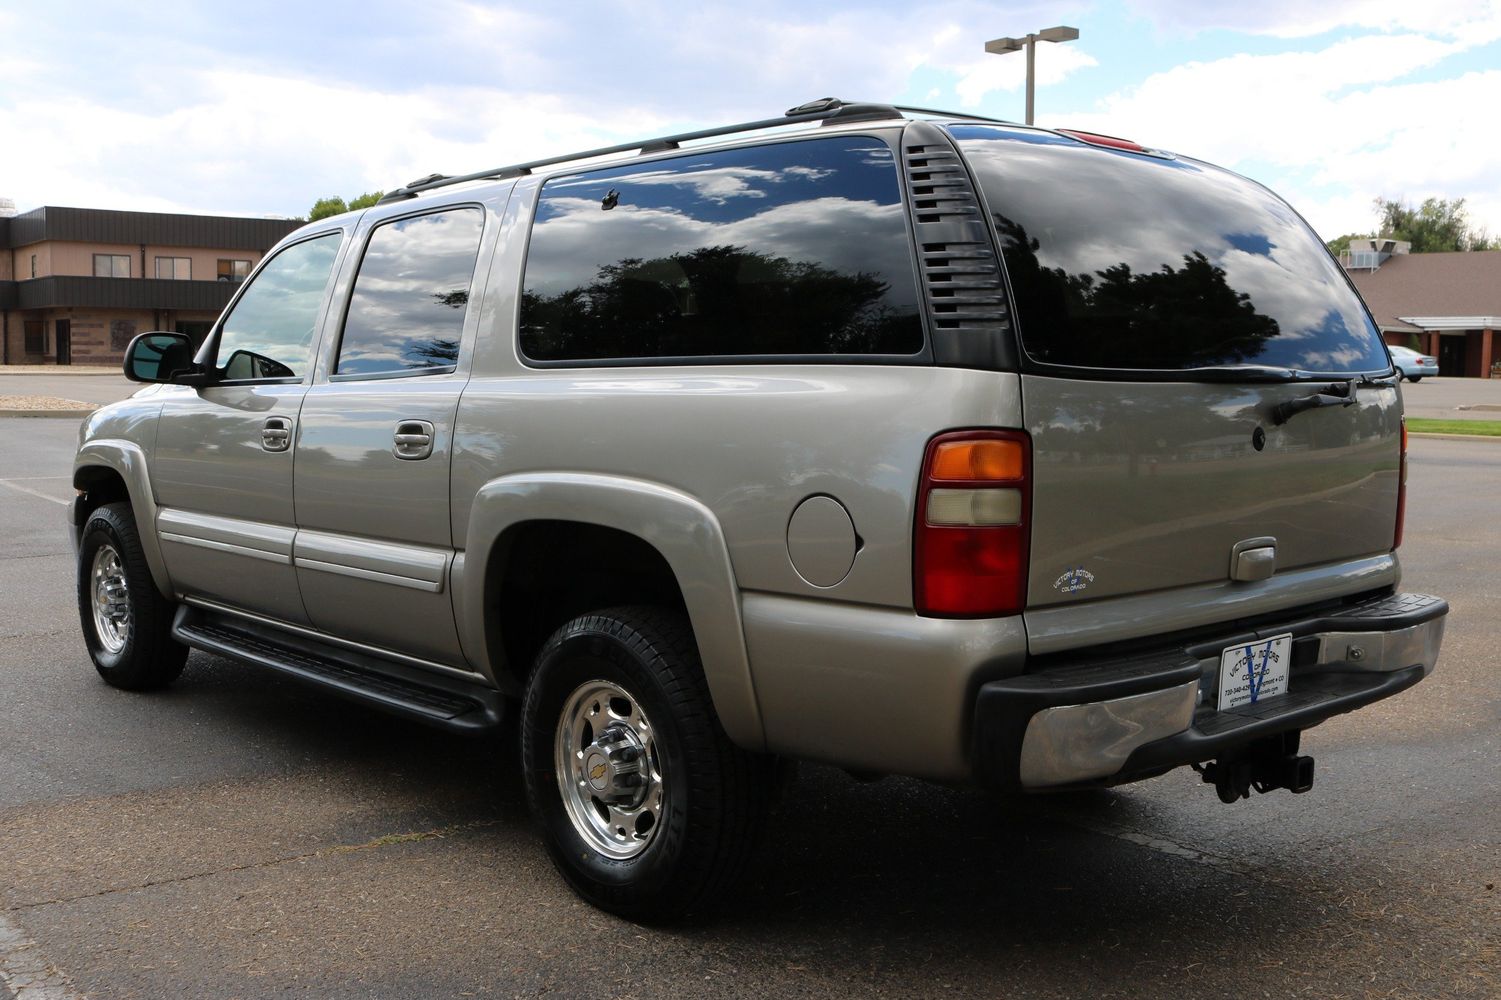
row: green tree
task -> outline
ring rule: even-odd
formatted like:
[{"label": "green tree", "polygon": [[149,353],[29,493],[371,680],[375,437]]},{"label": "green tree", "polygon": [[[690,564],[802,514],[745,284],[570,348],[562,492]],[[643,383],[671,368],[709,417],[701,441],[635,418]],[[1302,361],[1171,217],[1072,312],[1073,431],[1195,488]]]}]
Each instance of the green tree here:
[{"label": "green tree", "polygon": [[1374,203],[1378,216],[1378,235],[1409,242],[1413,253],[1466,251],[1492,249],[1495,245],[1483,229],[1473,229],[1467,218],[1464,198],[1446,199],[1430,197],[1416,208],[1396,199],[1377,198]]},{"label": "green tree", "polygon": [[338,196],[319,198],[312,207],[308,215],[308,221],[311,222],[346,212],[348,208],[343,198]]},{"label": "green tree", "polygon": [[324,197],[317,200],[311,208],[308,217],[309,222],[351,211],[355,211],[373,206],[383,197],[384,191],[374,191],[365,193],[351,199],[347,204],[341,196]]},{"label": "green tree", "polygon": [[1331,253],[1337,256],[1348,251],[1352,240],[1368,238],[1369,234],[1361,233],[1350,233],[1338,237],[1333,240],[1329,241],[1327,245]]}]

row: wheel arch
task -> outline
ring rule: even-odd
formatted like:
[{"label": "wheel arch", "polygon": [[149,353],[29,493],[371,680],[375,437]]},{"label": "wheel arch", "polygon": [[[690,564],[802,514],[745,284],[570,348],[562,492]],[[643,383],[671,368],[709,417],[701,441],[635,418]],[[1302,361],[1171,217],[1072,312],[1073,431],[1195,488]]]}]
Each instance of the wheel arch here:
[{"label": "wheel arch", "polygon": [[72,481],[75,489],[85,491],[73,508],[73,532],[76,541],[90,512],[102,504],[124,500],[130,503],[147,563],[154,583],[162,595],[171,598],[173,591],[156,532],[156,506],[150,483],[145,454],[141,447],[133,442],[114,439],[101,439],[85,443],[75,457]]},{"label": "wheel arch", "polygon": [[[738,590],[723,532],[710,509],[686,493],[659,484],[623,477],[575,473],[531,473],[495,478],[479,490],[470,512],[465,549],[456,575],[455,590],[461,642],[470,661],[491,673],[498,686],[516,693],[523,687],[530,663],[515,661],[515,651],[527,645],[506,632],[505,598],[518,592],[517,573],[537,564],[524,562],[550,532],[575,532],[601,545],[589,548],[589,555],[618,568],[633,550],[644,564],[635,568],[636,578],[647,581],[648,598],[671,604],[675,595],[691,624],[716,712],[732,741],[747,749],[764,749],[765,739],[745,643]],[[608,603],[640,603],[613,595]],[[670,573],[670,591],[659,570]]]}]

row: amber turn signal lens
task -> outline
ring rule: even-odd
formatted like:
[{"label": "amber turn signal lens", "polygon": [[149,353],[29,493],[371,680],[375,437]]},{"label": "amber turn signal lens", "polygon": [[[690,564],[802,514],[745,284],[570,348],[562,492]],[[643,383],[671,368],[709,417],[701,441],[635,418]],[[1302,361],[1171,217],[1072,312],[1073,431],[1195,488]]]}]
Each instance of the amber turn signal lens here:
[{"label": "amber turn signal lens", "polygon": [[933,456],[931,474],[931,479],[945,481],[1019,481],[1024,475],[1024,450],[1021,441],[983,439],[979,440],[946,442],[938,445]]}]

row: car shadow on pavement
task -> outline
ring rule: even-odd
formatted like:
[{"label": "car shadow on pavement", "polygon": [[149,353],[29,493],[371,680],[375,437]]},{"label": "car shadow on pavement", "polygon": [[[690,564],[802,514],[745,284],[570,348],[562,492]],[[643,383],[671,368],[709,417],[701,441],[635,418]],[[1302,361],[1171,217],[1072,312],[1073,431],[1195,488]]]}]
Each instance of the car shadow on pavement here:
[{"label": "car shadow on pavement", "polygon": [[[276,812],[245,835],[258,839],[235,854],[274,851],[264,840],[304,826],[316,852],[324,875],[338,884],[336,860],[362,858],[396,881],[406,863],[437,874],[427,890],[391,897],[379,922],[357,927],[375,951],[394,929],[431,927],[436,948],[442,924],[433,917],[454,904],[441,879],[465,883],[465,920],[525,943],[539,914],[577,937],[555,940],[531,974],[567,986],[580,950],[634,956],[618,973],[624,982],[639,973],[650,994],[699,987],[711,977],[741,986],[765,979],[806,979],[809,991],[831,995],[881,988],[904,994],[995,991],[1024,980],[1031,995],[1148,996],[1171,988],[1179,995],[1285,995],[1289,982],[1331,983],[1366,972],[1373,958],[1412,930],[1368,861],[1297,855],[1237,867],[1153,837],[1153,808],[1141,808],[1132,789],[1023,800],[893,778],[864,784],[831,767],[803,766],[767,817],[766,837],[743,884],[711,911],[676,924],[646,927],[605,915],[574,898],[550,868],[527,812],[513,739],[467,739],[400,720],[230,661],[195,653],[180,683],[143,705],[185,753],[232,752],[244,757],[246,809]],[[1444,944],[1431,943],[1413,975],[1441,975]],[[203,807],[202,816],[224,817],[223,795]],[[649,971],[659,958],[675,970],[670,978]],[[180,817],[184,830],[199,821],[191,808]],[[1194,801],[1186,811],[1221,807]]]}]

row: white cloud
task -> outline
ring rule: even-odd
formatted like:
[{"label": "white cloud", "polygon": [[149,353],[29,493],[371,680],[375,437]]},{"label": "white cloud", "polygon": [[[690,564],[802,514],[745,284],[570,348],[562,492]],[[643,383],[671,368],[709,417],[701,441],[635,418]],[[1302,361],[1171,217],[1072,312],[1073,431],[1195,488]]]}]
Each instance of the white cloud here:
[{"label": "white cloud", "polygon": [[1501,69],[1431,82],[1401,83],[1403,77],[1463,50],[1468,44],[1413,35],[1375,35],[1337,42],[1322,49],[1191,63],[1151,75],[1135,88],[1103,98],[1096,113],[1059,116],[1059,125],[1125,135],[1145,143],[1254,173],[1267,182],[1267,166],[1284,173],[1288,183],[1273,183],[1326,238],[1370,227],[1376,196],[1468,197],[1474,220],[1501,232],[1501,142],[1476,118],[1476,109],[1501,106]]},{"label": "white cloud", "polygon": [[1302,0],[1260,0],[1254,3],[1196,0],[1130,0],[1130,7],[1153,20],[1160,28],[1192,33],[1212,28],[1289,38],[1309,37],[1340,28],[1361,28],[1380,31],[1417,31],[1449,37],[1465,36],[1490,40],[1501,34],[1501,5],[1494,0],[1430,0],[1421,4],[1406,0],[1321,0],[1317,4]]},{"label": "white cloud", "polygon": [[[915,69],[959,74],[969,95],[1019,84],[1023,59],[986,56],[979,50],[996,12],[986,3],[956,0],[925,8],[827,9],[787,6],[687,8],[633,1],[586,18],[543,7],[523,9],[462,0],[436,0],[420,20],[407,25],[377,0],[342,31],[309,40],[335,12],[318,8],[298,31],[284,38],[261,21],[292,16],[286,3],[251,21],[197,13],[173,20],[148,9],[127,16],[101,13],[97,30],[75,37],[58,16],[17,20],[16,52],[45,51],[72,43],[79,67],[98,64],[105,35],[117,50],[170,41],[175,53],[171,68],[125,64],[111,77],[65,74],[11,57],[0,63],[0,136],[22,136],[33,157],[12,157],[3,185],[23,209],[42,204],[83,204],[132,209],[297,214],[320,196],[391,187],[435,170],[453,173],[720,122],[771,116],[794,104],[826,95],[887,101],[904,92]],[[1063,45],[1040,60],[1045,84],[1082,63]],[[1044,24],[1047,3],[1008,10],[1008,16]]]},{"label": "white cloud", "polygon": [[[960,78],[955,88],[964,107],[975,107],[988,94],[996,90],[1017,91],[1025,87],[1026,61],[1024,51],[1000,56],[983,52],[983,57],[954,67]],[[1098,65],[1098,61],[1077,44],[1038,43],[1036,55],[1035,78],[1037,86],[1047,86],[1061,82],[1076,71]]]},{"label": "white cloud", "polygon": [[[0,110],[0,134],[22,136],[33,155],[9,158],[6,182],[22,210],[42,204],[70,204],[123,209],[298,215],[319,196],[389,188],[434,171],[456,173],[603,144],[616,138],[593,116],[570,108],[552,95],[495,92],[458,87],[386,92],[314,81],[226,71],[193,74],[190,83],[197,100],[163,115],[126,111],[74,97],[30,99]],[[610,126],[643,136],[666,126],[655,116],[623,106],[612,111]]]}]

